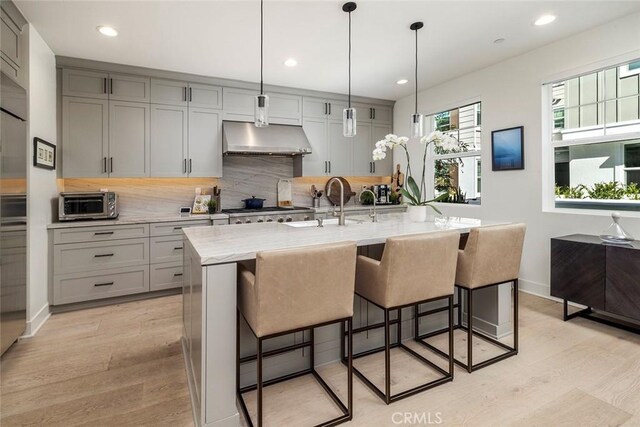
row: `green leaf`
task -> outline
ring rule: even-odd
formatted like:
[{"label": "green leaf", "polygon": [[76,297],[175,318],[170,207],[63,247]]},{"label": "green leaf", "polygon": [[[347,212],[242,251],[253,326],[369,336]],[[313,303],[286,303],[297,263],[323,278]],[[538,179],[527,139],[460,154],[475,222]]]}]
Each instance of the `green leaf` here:
[{"label": "green leaf", "polygon": [[403,196],[407,199],[410,204],[414,205],[418,205],[419,203],[412,194],[407,191],[406,189],[402,188],[400,188],[400,191]]},{"label": "green leaf", "polygon": [[421,194],[420,190],[415,181],[410,175],[407,180],[408,186],[417,201],[420,202],[421,200]]},{"label": "green leaf", "polygon": [[431,207],[434,211],[441,215],[442,215],[442,212],[437,208],[435,206],[425,202],[424,205],[427,206]]}]

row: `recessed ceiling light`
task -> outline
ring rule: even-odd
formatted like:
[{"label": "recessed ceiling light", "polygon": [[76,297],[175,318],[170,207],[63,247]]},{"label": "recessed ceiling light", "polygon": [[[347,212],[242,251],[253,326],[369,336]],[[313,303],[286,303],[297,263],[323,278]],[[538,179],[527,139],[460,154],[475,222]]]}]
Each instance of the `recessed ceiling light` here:
[{"label": "recessed ceiling light", "polygon": [[293,58],[288,58],[284,63],[285,66],[290,67],[295,67],[297,64],[297,60]]},{"label": "recessed ceiling light", "polygon": [[493,41],[494,44],[499,44],[504,43],[505,39],[503,38],[498,38]]},{"label": "recessed ceiling light", "polygon": [[541,26],[549,24],[556,20],[556,16],[554,15],[547,14],[539,17],[534,23],[537,26]]},{"label": "recessed ceiling light", "polygon": [[97,29],[101,34],[110,37],[114,37],[118,35],[118,31],[114,28],[110,26],[101,26],[97,27]]},{"label": "recessed ceiling light", "polygon": [[409,82],[408,81],[407,79],[401,79],[396,82],[399,85],[403,85]]}]

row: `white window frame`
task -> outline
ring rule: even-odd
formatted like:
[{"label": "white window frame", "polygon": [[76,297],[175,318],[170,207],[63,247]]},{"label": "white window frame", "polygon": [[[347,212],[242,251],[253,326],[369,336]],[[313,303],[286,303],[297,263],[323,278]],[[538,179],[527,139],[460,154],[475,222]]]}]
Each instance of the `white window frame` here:
[{"label": "white window frame", "polygon": [[[463,128],[454,129],[458,132],[462,130],[474,129],[475,133],[479,127],[480,131],[481,144],[478,150],[457,153],[445,154],[435,154],[432,144],[427,151],[427,171],[428,175],[426,182],[428,199],[432,199],[436,197],[435,190],[435,161],[437,160],[474,158],[478,157],[474,162],[474,189],[477,197],[482,197],[477,191],[477,161],[482,162],[482,124],[478,125],[477,114],[474,114],[474,125]],[[459,105],[443,109],[435,113],[425,115],[425,120],[429,121],[426,125],[428,132],[435,130],[435,115],[456,109],[459,109],[473,105],[478,104],[482,107],[482,101],[479,99],[473,99]],[[443,131],[444,134],[449,131]],[[474,207],[479,205],[470,205]]]},{"label": "white window frame", "polygon": [[[599,201],[602,205],[611,204],[611,209],[604,210],[556,207],[554,155],[556,148],[612,142],[626,143],[625,141],[640,139],[640,131],[615,134],[607,134],[606,129],[622,123],[627,124],[640,124],[640,120],[625,122],[618,122],[613,126],[607,126],[606,119],[606,103],[612,101],[634,97],[634,95],[609,99],[605,99],[602,103],[604,107],[603,113],[604,121],[602,125],[583,128],[581,130],[598,129],[603,128],[604,135],[555,141],[553,137],[555,132],[554,119],[554,108],[552,104],[553,96],[553,85],[575,78],[617,67],[622,67],[626,64],[633,62],[640,61],[640,50],[617,58],[615,62],[608,63],[604,62],[593,68],[584,67],[564,76],[558,76],[548,81],[542,83],[542,106],[543,112],[542,135],[547,138],[542,145],[543,153],[542,157],[546,173],[542,173],[543,187],[543,194],[542,207],[544,212],[566,212],[588,214],[609,215],[612,209],[615,209],[616,201]],[[640,216],[640,212],[624,211],[632,216]],[[635,74],[635,69],[629,75]]]}]

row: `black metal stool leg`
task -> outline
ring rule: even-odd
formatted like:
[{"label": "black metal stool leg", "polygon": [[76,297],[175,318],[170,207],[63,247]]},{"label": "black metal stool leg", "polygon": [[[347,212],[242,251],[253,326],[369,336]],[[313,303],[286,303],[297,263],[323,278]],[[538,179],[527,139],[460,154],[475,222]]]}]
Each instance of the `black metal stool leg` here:
[{"label": "black metal stool leg", "polygon": [[[311,328],[309,331],[310,352],[310,368],[313,372],[315,369],[315,354],[314,333],[314,328]],[[303,332],[303,336],[304,338],[304,334]]]},{"label": "black metal stool leg", "polygon": [[457,315],[458,327],[462,327],[462,306],[463,308],[462,301],[462,288],[458,287],[457,286],[458,304],[458,310]]},{"label": "black metal stool leg", "polygon": [[344,363],[346,362],[345,351],[345,323],[347,322],[340,322],[340,326],[341,346],[341,362]]},{"label": "black metal stool leg", "polygon": [[352,319],[350,319],[345,323],[347,323],[348,333],[348,378],[348,406],[349,420],[353,419],[353,328]]},{"label": "black metal stool leg", "polygon": [[514,330],[514,349],[517,354],[518,348],[518,316],[519,312],[518,307],[518,294],[519,284],[518,279],[515,279],[514,282]]},{"label": "black metal stool leg", "polygon": [[414,309],[414,339],[415,341],[419,341],[419,304],[415,304]]},{"label": "black metal stool leg", "polygon": [[473,328],[472,321],[473,317],[472,312],[472,301],[473,289],[466,289],[467,299],[467,316],[468,340],[467,345],[468,349],[467,354],[467,371],[471,374],[473,367],[472,351],[473,343],[472,341],[473,337]]},{"label": "black metal stool leg", "polygon": [[385,340],[385,400],[386,404],[390,404],[390,394],[391,396],[390,384],[390,324],[389,320],[390,310],[384,309],[384,324],[385,332],[384,330]]},{"label": "black metal stool leg", "polygon": [[453,307],[454,303],[453,298],[453,294],[448,298],[449,306],[448,314],[449,322],[449,371],[453,381],[454,367],[454,332]]},{"label": "black metal stool leg", "polygon": [[263,371],[262,373],[263,365],[262,342],[262,338],[258,338],[257,351],[257,416],[257,426],[262,427],[263,405]]}]

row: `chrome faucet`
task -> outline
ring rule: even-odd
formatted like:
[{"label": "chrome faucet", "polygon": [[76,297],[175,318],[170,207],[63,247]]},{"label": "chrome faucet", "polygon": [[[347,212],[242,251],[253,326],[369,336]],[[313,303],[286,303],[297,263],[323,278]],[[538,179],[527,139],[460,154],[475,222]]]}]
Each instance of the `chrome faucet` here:
[{"label": "chrome faucet", "polygon": [[337,181],[340,186],[340,213],[336,215],[335,209],[332,213],[333,216],[339,218],[338,223],[341,226],[345,225],[344,197],[344,186],[341,180],[337,177],[332,177],[327,184],[327,197],[331,196],[331,191],[332,187],[331,185],[333,181]]},{"label": "chrome faucet", "polygon": [[374,192],[372,190],[368,189],[363,189],[359,196],[359,201],[362,201],[362,195],[367,192],[370,193],[373,197],[373,209],[369,212],[369,217],[372,218],[372,222],[377,222],[376,203],[376,196]]}]

